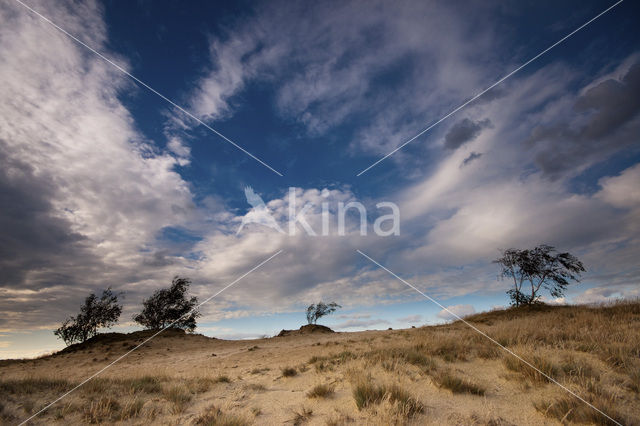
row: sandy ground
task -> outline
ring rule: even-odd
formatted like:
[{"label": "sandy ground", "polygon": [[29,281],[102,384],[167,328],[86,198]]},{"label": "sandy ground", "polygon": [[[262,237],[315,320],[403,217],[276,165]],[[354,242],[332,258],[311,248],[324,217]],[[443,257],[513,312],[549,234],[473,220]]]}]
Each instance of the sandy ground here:
[{"label": "sandy ground", "polygon": [[[443,327],[423,327],[418,329],[296,335],[246,341],[225,341],[202,336],[171,333],[159,336],[100,374],[100,379],[89,382],[33,419],[31,424],[74,423],[167,424],[453,424],[522,425],[559,424],[560,420],[539,408],[541,401],[560,401],[569,394],[555,384],[529,378],[524,373],[506,368],[504,351],[491,344],[484,344],[460,325]],[[80,350],[39,359],[0,363],[2,424],[18,424],[64,392],[110,363],[143,339],[118,340],[92,344]],[[627,377],[627,370],[616,370],[596,355],[565,349],[535,348],[535,354],[556,360],[561,382],[577,392],[607,395],[609,406],[625,424],[636,424],[640,418],[640,398]],[[412,413],[388,395],[359,409],[354,396],[355,385],[362,382],[389,387],[395,385],[420,404],[420,409]],[[480,387],[483,395],[452,390],[440,383],[443,371]],[[307,395],[319,383],[333,390],[326,397],[312,398]],[[581,363],[583,371],[574,375],[562,365],[563,359]],[[159,382],[147,390],[136,389],[136,379]],[[533,356],[532,347],[511,345],[512,350]],[[595,415],[595,423],[608,424],[606,418]],[[285,377],[285,368],[295,369],[295,375]]]}]

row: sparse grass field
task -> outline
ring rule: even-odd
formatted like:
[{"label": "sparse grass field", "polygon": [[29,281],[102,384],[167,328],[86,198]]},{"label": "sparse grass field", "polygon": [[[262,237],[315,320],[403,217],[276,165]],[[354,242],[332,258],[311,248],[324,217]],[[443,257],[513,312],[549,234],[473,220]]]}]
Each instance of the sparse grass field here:
[{"label": "sparse grass field", "polygon": [[[348,424],[470,424],[477,425],[542,424],[616,424],[458,321],[444,326],[354,333],[290,334],[286,336],[252,341],[226,341],[176,333],[159,336],[34,419],[31,424],[183,424],[208,425],[291,424],[343,425]],[[490,312],[473,316],[467,320],[620,423],[627,425],[640,424],[640,302],[626,302],[600,307],[541,307]],[[145,338],[140,333],[131,335],[111,335],[52,356],[31,360],[0,361],[0,425],[19,423]]]}]

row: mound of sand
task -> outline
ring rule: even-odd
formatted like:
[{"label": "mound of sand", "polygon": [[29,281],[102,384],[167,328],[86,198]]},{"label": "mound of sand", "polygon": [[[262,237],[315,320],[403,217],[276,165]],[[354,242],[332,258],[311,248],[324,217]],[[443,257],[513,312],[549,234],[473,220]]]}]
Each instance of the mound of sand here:
[{"label": "mound of sand", "polygon": [[286,330],[284,329],[276,336],[279,337],[294,335],[308,334],[327,333],[334,333],[334,331],[328,327],[322,325],[312,324],[302,325],[298,330]]},{"label": "mound of sand", "polygon": [[[58,352],[57,354],[61,354],[72,353],[78,351],[86,350],[98,346],[107,346],[120,343],[123,346],[128,346],[133,347],[156,334],[158,330],[142,330],[129,333],[118,333],[114,332],[104,333],[100,333],[84,342],[70,345]],[[208,337],[198,334],[190,334],[181,329],[173,328],[169,328],[164,330],[154,338],[177,338],[202,339],[211,340],[216,338]]]}]

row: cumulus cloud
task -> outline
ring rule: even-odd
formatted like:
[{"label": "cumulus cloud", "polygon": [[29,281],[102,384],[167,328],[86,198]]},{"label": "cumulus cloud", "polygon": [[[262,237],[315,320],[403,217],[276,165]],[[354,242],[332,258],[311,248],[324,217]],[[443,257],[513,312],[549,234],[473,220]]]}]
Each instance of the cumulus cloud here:
[{"label": "cumulus cloud", "polygon": [[601,286],[590,288],[585,291],[571,300],[575,303],[584,304],[591,304],[611,302],[620,299],[636,298],[640,297],[640,291],[636,285],[625,285]]},{"label": "cumulus cloud", "polygon": [[176,157],[177,161],[180,166],[185,166],[190,164],[190,160],[191,150],[189,146],[183,142],[180,138],[175,136],[171,136],[168,141],[167,146],[168,150]]},{"label": "cumulus cloud", "polygon": [[[118,99],[122,91],[132,89],[121,74],[99,58],[89,55],[72,41],[14,3],[3,3],[0,8],[0,54],[4,59],[0,65],[0,157],[3,165],[0,177],[2,204],[0,219],[3,228],[2,261],[2,286],[11,289],[27,289],[36,292],[31,298],[15,295],[3,298],[0,308],[9,322],[19,319],[22,326],[55,322],[77,306],[77,295],[100,286],[112,285],[121,288],[127,283],[138,283],[168,273],[161,268],[143,266],[150,256],[155,259],[153,245],[156,234],[162,227],[184,223],[193,205],[189,187],[175,171],[176,158],[160,152],[137,132],[129,113]],[[38,2],[33,7],[104,52],[106,36],[101,7],[94,3]]]},{"label": "cumulus cloud", "polygon": [[446,310],[441,310],[437,315],[437,317],[446,320],[453,320],[457,319],[456,316],[463,318],[463,317],[471,315],[475,313],[475,308],[471,305],[465,304],[456,305],[448,306]]},{"label": "cumulus cloud", "polygon": [[640,185],[637,183],[640,182],[640,163],[623,171],[617,176],[611,176],[600,179],[599,184],[602,189],[598,192],[597,197],[616,207],[634,209],[640,207]]}]

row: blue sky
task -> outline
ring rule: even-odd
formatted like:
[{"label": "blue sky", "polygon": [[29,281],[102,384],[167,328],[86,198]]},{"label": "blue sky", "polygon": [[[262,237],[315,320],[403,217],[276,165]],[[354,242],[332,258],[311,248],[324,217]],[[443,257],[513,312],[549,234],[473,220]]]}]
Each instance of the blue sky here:
[{"label": "blue sky", "polygon": [[[307,303],[336,300],[344,308],[324,323],[340,330],[406,327],[448,320],[436,306],[356,253],[361,250],[459,314],[506,306],[508,283],[496,279],[498,249],[547,243],[579,255],[587,267],[582,283],[557,302],[588,303],[639,295],[640,219],[640,60],[637,4],[626,0],[562,43],[362,175],[358,173],[613,4],[607,1],[523,2],[314,2],[106,2],[28,1],[24,3],[116,63],[201,121],[195,121],[13,0],[0,1],[0,109],[0,225],[0,357],[30,356],[62,347],[51,331],[77,310],[86,294],[110,286],[125,294],[121,331],[135,328],[130,319],[145,298],[179,274],[193,279],[191,291],[203,300],[280,250],[284,252],[202,307],[201,333],[224,338],[248,338],[300,326]],[[235,233],[249,209],[243,187],[252,186],[282,226],[286,226],[289,187],[296,187],[296,204],[329,202],[332,206],[329,236],[285,235],[255,224]],[[393,201],[400,209],[400,236],[359,235],[354,216],[347,221],[347,235],[337,235],[335,205],[353,200],[365,204],[370,226],[381,213],[375,203]],[[206,128],[204,122],[283,174],[276,174]],[[316,208],[307,219],[316,230],[322,220]]]}]

